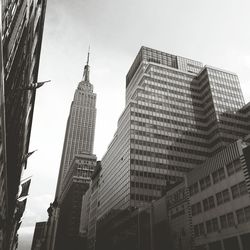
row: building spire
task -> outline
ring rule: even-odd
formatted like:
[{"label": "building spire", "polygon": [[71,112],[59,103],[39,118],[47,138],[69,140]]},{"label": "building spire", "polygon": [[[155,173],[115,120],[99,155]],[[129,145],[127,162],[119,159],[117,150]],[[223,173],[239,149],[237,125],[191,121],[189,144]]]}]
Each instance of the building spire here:
[{"label": "building spire", "polygon": [[89,82],[89,73],[90,69],[89,62],[90,51],[90,47],[89,45],[87,60],[86,64],[84,68],[83,79],[83,81]]},{"label": "building spire", "polygon": [[89,60],[90,52],[90,44],[89,46],[88,51],[87,62],[87,66],[89,64]]}]

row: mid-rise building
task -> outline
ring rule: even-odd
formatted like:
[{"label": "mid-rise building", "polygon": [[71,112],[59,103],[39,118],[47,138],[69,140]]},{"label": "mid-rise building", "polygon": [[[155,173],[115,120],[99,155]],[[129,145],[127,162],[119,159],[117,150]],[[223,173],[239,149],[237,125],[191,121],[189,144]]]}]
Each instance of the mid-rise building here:
[{"label": "mid-rise building", "polygon": [[96,250],[113,249],[125,249],[162,250],[166,248],[180,250],[248,250],[250,243],[250,146],[249,142],[239,140],[230,144],[187,174],[182,182],[175,185],[160,199],[138,209],[132,209],[114,210],[97,222]]},{"label": "mid-rise building", "polygon": [[46,4],[47,0],[3,0],[1,3],[1,43],[1,56],[0,60],[1,72],[1,97],[0,101],[1,105],[0,116],[0,180],[1,185],[0,190],[0,216],[1,220],[0,233],[0,248],[7,249],[15,247],[17,239],[16,233],[17,229],[20,224],[18,220],[22,217],[19,208],[24,204],[19,204],[17,197],[22,172],[26,165],[26,156],[28,152],[34,107],[36,92],[34,85],[38,79],[38,72]]},{"label": "mid-rise building", "polygon": [[196,249],[203,250],[245,250],[249,249],[250,243],[250,167],[249,163],[250,149],[250,145],[240,140],[229,145],[215,156],[207,161],[199,168],[191,172],[187,175],[188,185],[190,192],[190,203],[192,214],[192,224],[194,231],[194,241]]}]

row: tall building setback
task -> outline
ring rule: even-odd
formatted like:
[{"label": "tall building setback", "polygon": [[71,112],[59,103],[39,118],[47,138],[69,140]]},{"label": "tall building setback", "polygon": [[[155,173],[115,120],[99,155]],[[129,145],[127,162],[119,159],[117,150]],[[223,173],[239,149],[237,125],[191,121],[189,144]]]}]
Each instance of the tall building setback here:
[{"label": "tall building setback", "polygon": [[89,59],[89,52],[88,54],[87,63],[84,68],[83,78],[75,92],[73,101],[71,105],[70,112],[67,124],[59,173],[55,201],[51,206],[48,223],[47,249],[50,250],[58,249],[59,250],[72,248],[76,250],[80,249],[82,244],[84,244],[83,239],[79,232],[79,227],[81,211],[82,197],[88,189],[92,174],[95,170],[97,162],[96,156],[93,153],[94,138],[96,115],[96,95],[93,91],[93,86],[90,82],[89,76],[90,72]]},{"label": "tall building setback", "polygon": [[1,75],[0,85],[0,177],[0,249],[14,249],[17,243],[17,231],[21,223],[20,220],[24,211],[26,202],[18,201],[18,193],[22,172],[26,166],[27,160],[33,115],[36,92],[36,88],[32,84],[36,83],[38,79],[38,72],[46,5],[47,0],[2,0],[0,8],[1,15],[0,28],[1,37],[0,46],[0,77]]},{"label": "tall building setback", "polygon": [[56,195],[58,198],[61,194],[61,191],[63,187],[64,179],[74,158],[75,155],[84,153],[85,154],[92,154],[93,152],[94,139],[96,116],[96,95],[93,91],[93,86],[90,82],[89,75],[90,66],[89,65],[89,53],[88,56],[87,63],[84,68],[83,78],[74,94],[74,98],[71,105],[69,117],[67,123],[66,132],[64,142],[62,155],[57,186]]}]

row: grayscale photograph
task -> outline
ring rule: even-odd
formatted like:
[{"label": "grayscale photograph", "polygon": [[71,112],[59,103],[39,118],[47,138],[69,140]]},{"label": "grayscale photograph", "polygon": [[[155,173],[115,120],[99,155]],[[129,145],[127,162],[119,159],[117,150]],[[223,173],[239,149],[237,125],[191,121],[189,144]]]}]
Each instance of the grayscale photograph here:
[{"label": "grayscale photograph", "polygon": [[249,0],[18,0],[0,0],[0,215],[0,250],[250,250],[250,245],[250,4]]}]

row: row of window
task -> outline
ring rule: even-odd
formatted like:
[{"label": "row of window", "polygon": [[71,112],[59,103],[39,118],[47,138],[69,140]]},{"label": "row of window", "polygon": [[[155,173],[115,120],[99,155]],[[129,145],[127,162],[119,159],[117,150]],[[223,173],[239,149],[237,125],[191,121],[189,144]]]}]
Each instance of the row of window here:
[{"label": "row of window", "polygon": [[[247,188],[245,181],[243,181],[231,187],[232,200],[233,199],[235,199],[248,193]],[[229,201],[230,201],[230,194],[228,189],[223,190],[223,191],[216,193],[216,197],[217,205],[218,206]],[[203,205],[203,210],[206,211],[215,207],[215,205],[214,196],[210,196],[202,201]],[[193,216],[202,212],[201,202],[200,202],[193,204],[191,208]]]},{"label": "row of window", "polygon": [[[199,187],[200,185],[200,191],[202,191],[211,186],[211,180],[210,175],[207,176],[199,180],[200,181],[193,184],[189,187],[190,193],[191,196],[199,192]],[[241,164],[239,159],[237,159],[232,162],[226,165],[227,173],[228,176],[230,176],[237,172],[241,170]],[[224,167],[222,167],[212,173],[212,176],[213,184],[215,184],[222,180],[226,178],[225,173]]]},{"label": "row of window", "polygon": [[148,178],[153,178],[162,180],[173,181],[179,181],[184,179],[181,177],[161,174],[148,172],[144,171],[130,170],[131,175],[136,176],[138,176]]},{"label": "row of window", "polygon": [[152,141],[139,140],[135,139],[131,139],[131,144],[133,144],[145,146],[156,148],[159,148],[167,150],[174,150],[172,151],[187,153],[202,156],[208,156],[208,154],[206,151],[202,151],[191,148],[186,148],[178,146],[169,145],[161,143],[152,142]]},{"label": "row of window", "polygon": [[[164,132],[177,133],[179,134],[184,133],[187,135],[189,135],[195,137],[207,139],[207,137],[205,134],[201,133],[198,133],[201,131],[194,131],[196,132],[188,131],[187,132],[186,127],[185,128],[178,128],[175,126],[163,126],[155,124],[151,124],[144,122],[139,121],[131,120],[131,125],[136,125],[142,127],[142,129],[146,130],[146,128],[150,129],[154,129],[163,131]],[[171,125],[171,123],[168,124]],[[184,129],[186,131],[183,131]],[[139,127],[138,129],[140,129]]]},{"label": "row of window", "polygon": [[173,165],[169,165],[171,164],[166,165],[166,163],[162,163],[150,161],[140,160],[136,159],[132,159],[130,160],[131,164],[147,167],[147,166],[150,167],[154,168],[165,169],[174,170],[182,172],[189,172],[191,169],[192,168],[179,166]]},{"label": "row of window", "polygon": [[[216,217],[212,219],[208,220],[204,223],[203,222],[198,224],[194,225],[194,232],[196,237],[203,235],[206,233],[208,234],[214,232],[218,232],[221,227],[222,230],[223,229],[228,228],[234,226],[235,226],[235,217],[233,212],[231,212],[226,214],[222,215],[218,218]],[[250,221],[250,206],[248,206],[243,208],[236,210],[235,214],[237,219],[237,223],[240,224],[245,223]],[[220,223],[220,227],[219,226],[219,221]]]},{"label": "row of window", "polygon": [[191,128],[203,130],[203,131],[207,130],[207,127],[203,127],[195,124],[196,123],[191,121],[188,123],[183,121],[179,121],[171,119],[168,119],[160,116],[156,116],[157,114],[150,115],[146,114],[145,114],[138,112],[131,111],[131,116],[139,117],[142,118],[147,119],[151,121],[157,121],[161,122],[175,125],[179,126],[183,126],[187,128]]},{"label": "row of window", "polygon": [[166,189],[166,188],[165,184],[164,186],[148,183],[139,182],[135,182],[131,181],[131,187],[141,188],[145,189],[156,190],[160,190],[158,191],[162,190]]},{"label": "row of window", "polygon": [[135,149],[131,148],[130,152],[131,154],[142,155],[150,157],[160,158],[165,159],[176,161],[188,163],[192,163],[197,164],[201,163],[201,160],[191,158],[175,156],[176,155],[171,155],[164,153],[153,152],[144,150]]},{"label": "row of window", "polygon": [[[170,86],[165,84],[165,86],[167,86],[167,88],[165,87],[161,87],[157,86],[153,83],[151,84],[147,84],[147,85],[149,88],[164,92],[169,94],[170,93],[181,96],[183,96],[183,88],[178,87],[178,88],[176,87],[172,87],[174,88],[168,87]],[[194,99],[201,100],[199,95],[191,94],[193,93],[189,91],[188,94],[186,91],[185,96],[188,97],[190,98],[188,99]]]},{"label": "row of window", "polygon": [[140,194],[136,194],[132,193],[131,192],[130,197],[132,200],[144,201],[149,202],[156,200],[157,200],[161,197],[146,195]]},{"label": "row of window", "polygon": [[[131,129],[130,131],[131,135],[138,135],[147,137],[152,138],[165,140],[172,141],[194,145],[204,147],[208,145],[204,142],[200,142],[197,140],[190,140],[183,138],[180,137],[180,138],[172,136],[165,135],[156,133],[145,132],[145,131]],[[199,163],[201,162],[196,162]]]},{"label": "row of window", "polygon": [[[157,108],[146,106],[138,104],[137,103],[136,107],[141,110],[145,110],[151,112],[159,114],[163,114],[163,115],[176,117],[190,119],[194,119],[194,117],[193,112],[178,112],[179,110],[179,106],[178,108],[176,107],[172,109],[173,111],[171,112],[168,108],[168,110]],[[196,120],[201,122],[205,122],[205,119],[197,116],[195,118]],[[175,103],[181,102],[184,100],[180,100],[177,102]],[[140,113],[142,113],[141,111]],[[174,111],[176,112],[173,112]]]}]

